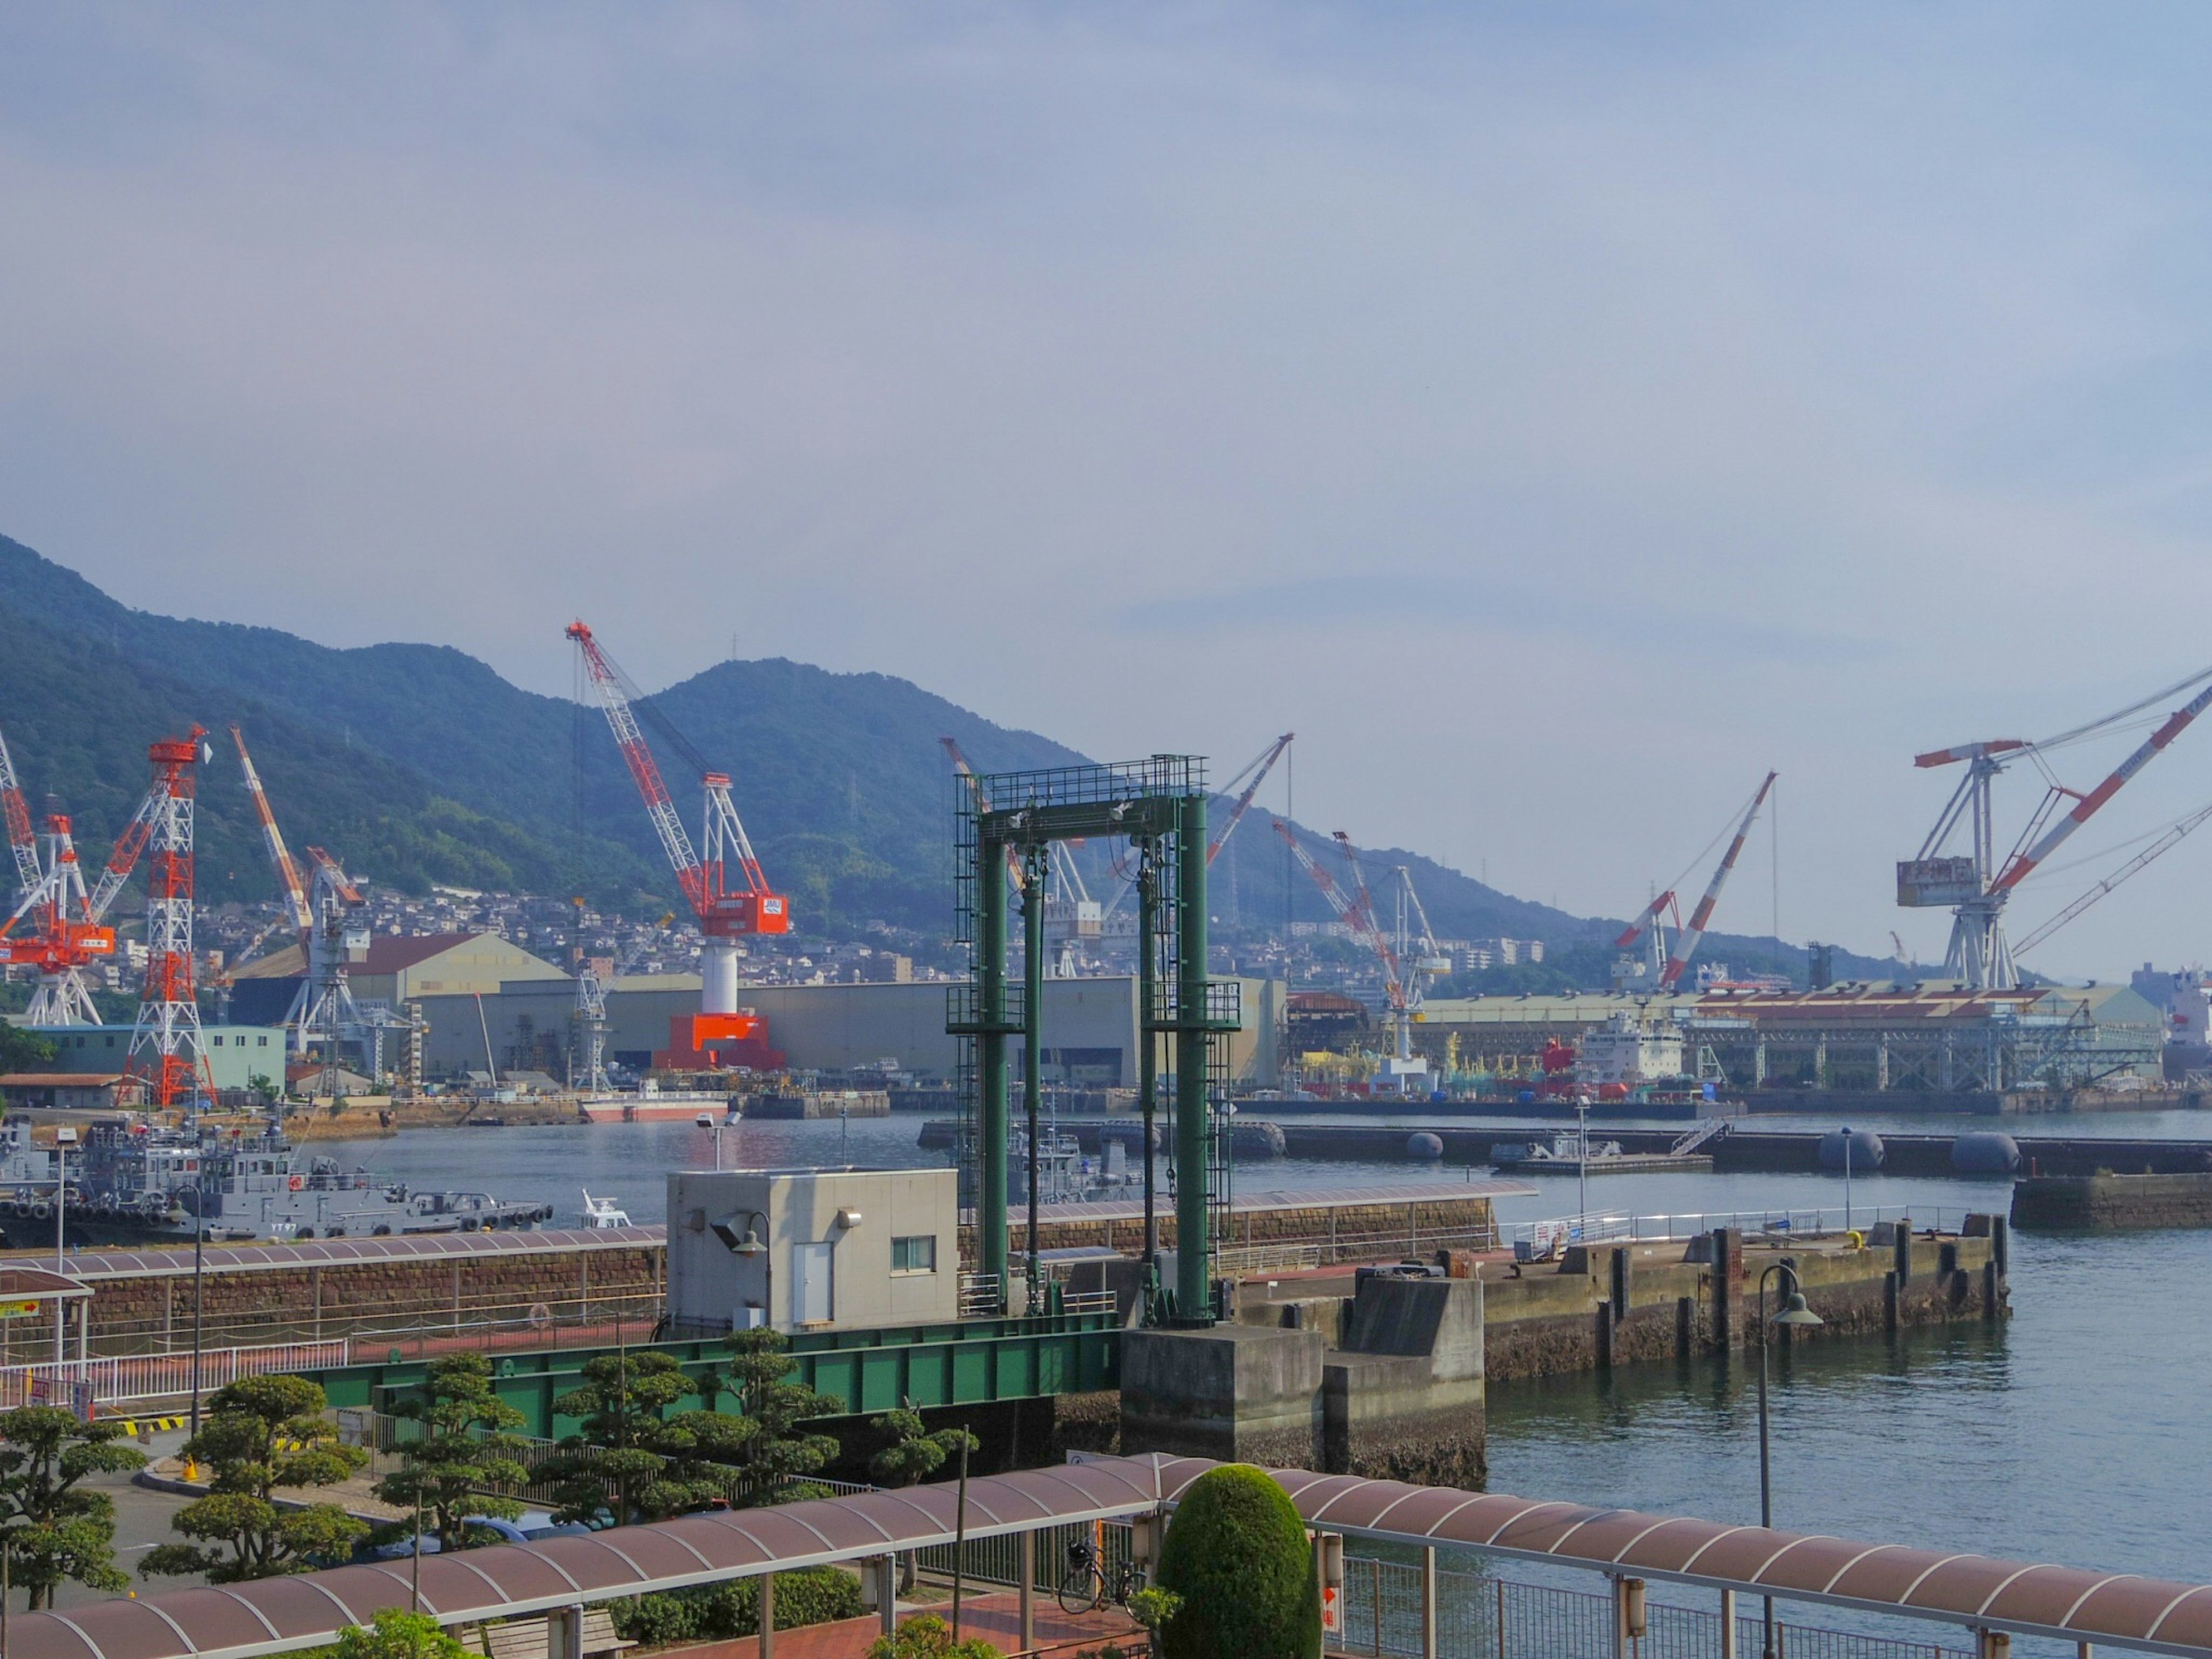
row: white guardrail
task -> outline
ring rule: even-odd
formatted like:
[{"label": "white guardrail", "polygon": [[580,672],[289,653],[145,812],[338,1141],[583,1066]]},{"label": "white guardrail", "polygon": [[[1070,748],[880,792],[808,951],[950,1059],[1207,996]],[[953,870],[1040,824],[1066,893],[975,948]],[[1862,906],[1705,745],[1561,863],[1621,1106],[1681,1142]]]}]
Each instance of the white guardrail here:
[{"label": "white guardrail", "polygon": [[[194,1358],[189,1350],[167,1353],[100,1357],[30,1364],[0,1366],[0,1409],[35,1403],[82,1404],[87,1388],[91,1403],[100,1406],[185,1397],[191,1394]],[[199,1382],[203,1394],[247,1376],[280,1374],[342,1365],[349,1362],[349,1344],[344,1338],[259,1346],[204,1349],[199,1356]]]},{"label": "white guardrail", "polygon": [[1688,1239],[1724,1226],[1749,1236],[1809,1236],[1866,1230],[1879,1223],[1910,1222],[1915,1228],[1956,1232],[1971,1212],[1952,1207],[1856,1206],[1814,1208],[1786,1208],[1655,1215],[1608,1213],[1502,1224],[1500,1230],[1504,1243],[1516,1248],[1525,1243],[1542,1260],[1565,1246],[1579,1243]]}]

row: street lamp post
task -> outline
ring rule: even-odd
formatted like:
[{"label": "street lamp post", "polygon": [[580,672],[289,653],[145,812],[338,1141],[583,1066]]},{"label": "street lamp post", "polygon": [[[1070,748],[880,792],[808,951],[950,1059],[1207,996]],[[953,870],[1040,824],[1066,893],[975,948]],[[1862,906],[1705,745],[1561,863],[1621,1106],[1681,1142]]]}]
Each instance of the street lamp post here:
[{"label": "street lamp post", "polygon": [[[1771,1528],[1771,1446],[1768,1388],[1770,1326],[1812,1328],[1825,1322],[1810,1310],[1799,1286],[1794,1267],[1784,1261],[1767,1266],[1759,1280],[1759,1357],[1758,1395],[1760,1498],[1760,1522],[1762,1528]],[[1764,1597],[1764,1632],[1763,1659],[1778,1659],[1772,1597]],[[1771,1322],[1766,1316],[1767,1280],[1779,1274],[1789,1289],[1781,1307]]]},{"label": "street lamp post", "polygon": [[204,1258],[207,1195],[206,1170],[207,1149],[203,1141],[196,1156],[194,1200],[195,1242],[193,1276],[192,1347],[191,1375],[190,1435],[197,1438],[200,1426],[203,1361]]},{"label": "street lamp post", "polygon": [[1853,1149],[1852,1131],[1848,1125],[1842,1127],[1844,1188],[1845,1192],[1845,1231],[1852,1231],[1853,1212],[1851,1200],[1852,1154]]},{"label": "street lamp post", "polygon": [[773,1263],[772,1249],[763,1235],[770,1224],[766,1214],[758,1211],[749,1211],[745,1217],[745,1230],[742,1237],[729,1246],[735,1254],[747,1258],[762,1257],[763,1273],[763,1323],[770,1329],[774,1328],[772,1282]]}]

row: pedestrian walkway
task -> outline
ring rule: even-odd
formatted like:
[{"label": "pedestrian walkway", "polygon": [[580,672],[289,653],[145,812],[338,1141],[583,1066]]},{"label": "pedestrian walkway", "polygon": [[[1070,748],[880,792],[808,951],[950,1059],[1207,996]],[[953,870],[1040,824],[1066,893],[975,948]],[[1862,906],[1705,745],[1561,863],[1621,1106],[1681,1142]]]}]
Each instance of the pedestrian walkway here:
[{"label": "pedestrian walkway", "polygon": [[[1145,1634],[1119,1607],[1068,1615],[1050,1598],[1040,1594],[1036,1599],[1033,1615],[1036,1645],[1024,1650],[1020,1644],[1019,1596],[1014,1592],[963,1597],[961,1625],[962,1638],[981,1638],[1010,1656],[1028,1654],[1064,1659],[1112,1644],[1131,1656],[1143,1652]],[[863,1618],[776,1632],[772,1641],[773,1659],[861,1659],[881,1633],[880,1618],[872,1613]],[[760,1647],[757,1636],[670,1650],[653,1659],[759,1659]],[[950,1598],[941,1602],[902,1607],[900,1622],[930,1614],[951,1623]]]}]

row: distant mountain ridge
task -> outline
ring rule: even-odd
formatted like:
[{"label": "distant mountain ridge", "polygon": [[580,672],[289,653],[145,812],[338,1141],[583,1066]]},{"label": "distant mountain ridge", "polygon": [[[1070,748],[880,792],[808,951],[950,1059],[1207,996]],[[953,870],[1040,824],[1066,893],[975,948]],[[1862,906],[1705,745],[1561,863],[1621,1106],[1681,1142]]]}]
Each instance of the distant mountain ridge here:
[{"label": "distant mountain ridge", "polygon": [[[101,851],[147,784],[146,743],[198,720],[228,751],[228,725],[240,724],[289,841],[326,846],[362,878],[416,891],[433,882],[550,893],[572,891],[633,908],[673,901],[675,887],[599,711],[519,689],[461,650],[414,643],[334,649],[271,629],[172,618],[132,609],[23,544],[0,536],[0,722],[34,808],[51,789],[77,817],[80,846]],[[648,699],[734,780],[741,811],[774,881],[793,895],[800,928],[855,928],[875,918],[935,933],[949,929],[952,784],[938,740],[950,734],[985,772],[1080,763],[1085,757],[1039,734],[1001,726],[906,681],[878,673],[844,674],[779,659],[721,663]],[[1623,926],[1514,898],[1417,854],[1364,849],[1378,871],[1407,864],[1441,935],[1540,939],[1556,947],[1601,945]],[[1213,872],[1213,909],[1226,923],[1327,919],[1320,896],[1294,871],[1256,805]],[[199,884],[203,902],[270,897],[275,890],[234,757],[222,752],[201,787]],[[1707,952],[1752,963],[1797,957],[1776,942],[1716,933]],[[1838,953],[1839,972],[1879,972],[1880,964]],[[671,777],[688,823],[697,805]]]}]

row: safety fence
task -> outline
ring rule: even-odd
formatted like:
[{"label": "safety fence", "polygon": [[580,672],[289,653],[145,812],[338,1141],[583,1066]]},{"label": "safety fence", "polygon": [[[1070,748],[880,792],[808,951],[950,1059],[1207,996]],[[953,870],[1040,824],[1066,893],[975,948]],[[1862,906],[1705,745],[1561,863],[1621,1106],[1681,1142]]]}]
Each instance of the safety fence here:
[{"label": "safety fence", "polygon": [[1603,1213],[1507,1223],[1502,1231],[1504,1243],[1526,1247],[1540,1259],[1565,1245],[1587,1243],[1685,1240],[1725,1227],[1749,1237],[1800,1237],[1866,1231],[1879,1224],[1907,1223],[1917,1229],[1954,1232],[1964,1226],[1969,1211],[1947,1207],[1856,1206],[1849,1207],[1791,1208],[1674,1214]]},{"label": "safety fence", "polygon": [[[560,1346],[576,1334],[622,1327],[634,1333],[649,1331],[665,1311],[665,1291],[656,1281],[642,1277],[564,1296],[532,1297],[510,1292],[410,1297],[410,1301],[341,1299],[327,1284],[313,1302],[301,1297],[275,1307],[206,1309],[202,1322],[203,1340],[210,1346],[246,1347],[349,1338],[363,1354],[398,1346],[408,1358],[459,1346],[512,1348]],[[119,1319],[96,1301],[89,1345],[109,1354],[170,1354],[190,1348],[193,1297],[190,1278],[173,1279],[159,1312]]]},{"label": "safety fence", "polygon": [[[1439,1567],[1436,1576],[1436,1651],[1440,1659],[1616,1659],[1616,1602],[1612,1595]],[[1328,1639],[1331,1652],[1384,1659],[1423,1655],[1422,1572],[1417,1565],[1373,1558],[1347,1558],[1341,1631]],[[1775,1628],[1775,1659],[1974,1659],[1971,1650],[1929,1643],[1786,1622],[1778,1618]],[[1718,1607],[1696,1607],[1650,1599],[1644,1607],[1644,1630],[1625,1639],[1629,1659],[1719,1659],[1723,1653],[1724,1616]],[[1733,1654],[1754,1656],[1765,1652],[1765,1619],[1754,1602],[1739,1605]]]},{"label": "safety fence", "polygon": [[1495,1223],[1446,1227],[1411,1227],[1336,1236],[1327,1239],[1224,1244],[1216,1249],[1216,1264],[1221,1273],[1243,1275],[1382,1261],[1431,1257],[1440,1249],[1493,1250],[1500,1247],[1500,1234]]},{"label": "safety fence", "polygon": [[[0,1367],[0,1408],[37,1403],[75,1404],[81,1409],[189,1397],[194,1383],[195,1358],[190,1352],[169,1354],[111,1356]],[[198,1382],[204,1394],[247,1376],[282,1374],[347,1364],[349,1344],[343,1338],[326,1341],[204,1349],[198,1357]]]}]

